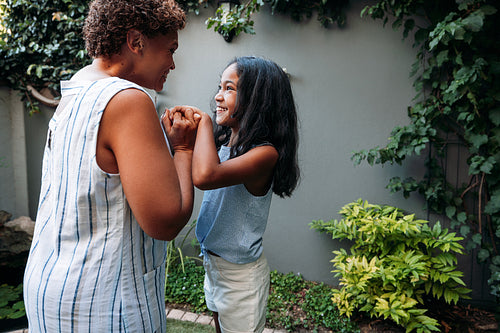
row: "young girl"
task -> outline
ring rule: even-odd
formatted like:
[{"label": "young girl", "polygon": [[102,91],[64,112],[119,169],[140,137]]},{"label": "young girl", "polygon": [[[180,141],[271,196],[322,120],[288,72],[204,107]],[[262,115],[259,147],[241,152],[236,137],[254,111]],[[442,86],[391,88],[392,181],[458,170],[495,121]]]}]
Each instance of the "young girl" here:
[{"label": "young girl", "polygon": [[193,155],[193,184],[205,191],[196,229],[196,234],[204,256],[205,276],[205,294],[208,307],[214,314],[217,332],[262,332],[264,328],[269,287],[269,267],[263,254],[262,237],[266,227],[271,200],[272,192],[282,197],[291,195],[297,184],[299,176],[297,157],[298,136],[296,111],[288,75],[275,62],[255,57],[240,57],[231,62],[222,74],[219,90],[215,97],[215,133],[212,128],[212,119],[203,112],[199,125]]}]

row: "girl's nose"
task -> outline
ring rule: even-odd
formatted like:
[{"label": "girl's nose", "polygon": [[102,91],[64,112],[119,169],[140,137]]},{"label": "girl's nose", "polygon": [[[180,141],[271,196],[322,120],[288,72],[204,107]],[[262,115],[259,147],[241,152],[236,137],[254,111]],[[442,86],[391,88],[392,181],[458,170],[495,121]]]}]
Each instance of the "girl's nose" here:
[{"label": "girl's nose", "polygon": [[223,98],[221,91],[219,90],[215,96],[215,100],[218,101],[222,100]]}]

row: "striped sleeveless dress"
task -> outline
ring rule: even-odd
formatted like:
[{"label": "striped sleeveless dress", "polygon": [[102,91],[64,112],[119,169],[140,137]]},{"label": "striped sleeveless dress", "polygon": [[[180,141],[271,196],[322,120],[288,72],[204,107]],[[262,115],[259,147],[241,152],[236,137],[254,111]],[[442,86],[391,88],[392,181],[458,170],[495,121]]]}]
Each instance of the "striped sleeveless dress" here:
[{"label": "striped sleeveless dress", "polygon": [[166,242],[153,239],[143,232],[132,213],[124,194],[119,174],[110,174],[101,170],[96,162],[96,147],[98,130],[103,111],[110,99],[121,90],[130,88],[143,89],[134,83],[118,78],[107,78],[96,81],[63,81],[61,85],[62,97],[60,107],[50,121],[43,161],[41,191],[34,235],[24,277],[24,299],[30,332],[166,332],[166,323],[164,294]]}]

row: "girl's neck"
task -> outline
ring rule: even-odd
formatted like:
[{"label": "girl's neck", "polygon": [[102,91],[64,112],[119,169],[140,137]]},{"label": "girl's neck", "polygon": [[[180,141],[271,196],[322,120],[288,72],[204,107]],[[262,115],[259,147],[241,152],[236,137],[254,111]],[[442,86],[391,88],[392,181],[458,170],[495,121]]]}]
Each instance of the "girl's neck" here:
[{"label": "girl's neck", "polygon": [[236,142],[238,138],[238,130],[232,129],[231,129],[231,135],[228,144],[229,147],[231,147],[236,144]]}]

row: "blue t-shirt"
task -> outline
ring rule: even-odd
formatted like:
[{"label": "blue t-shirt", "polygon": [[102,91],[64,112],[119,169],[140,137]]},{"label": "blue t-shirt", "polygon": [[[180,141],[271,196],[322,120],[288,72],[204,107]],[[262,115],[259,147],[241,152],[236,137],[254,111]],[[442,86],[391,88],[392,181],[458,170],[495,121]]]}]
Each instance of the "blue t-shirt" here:
[{"label": "blue t-shirt", "polygon": [[[227,261],[238,264],[243,264],[255,261],[261,256],[263,250],[262,245],[262,237],[266,228],[272,196],[271,188],[265,196],[253,196],[242,184],[205,191],[196,227],[196,236],[201,246],[202,253],[205,254],[207,250],[215,253]],[[228,160],[230,155],[230,147],[222,146],[218,154],[221,162]]]}]

